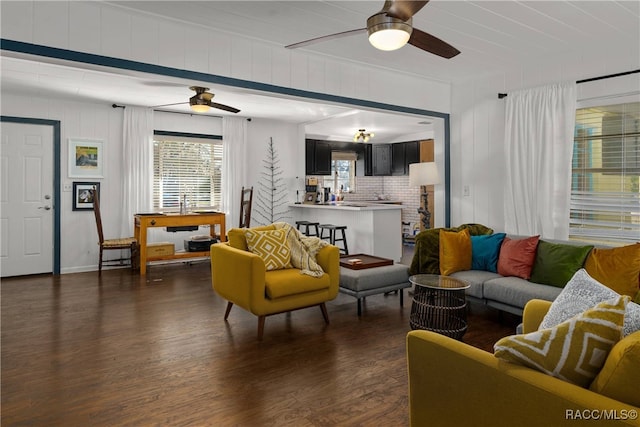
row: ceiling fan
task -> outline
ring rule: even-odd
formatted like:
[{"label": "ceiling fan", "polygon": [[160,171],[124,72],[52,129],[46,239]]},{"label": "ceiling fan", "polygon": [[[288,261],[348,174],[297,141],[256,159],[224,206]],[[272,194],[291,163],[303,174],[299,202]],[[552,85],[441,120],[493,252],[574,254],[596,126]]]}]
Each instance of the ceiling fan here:
[{"label": "ceiling fan", "polygon": [[[191,86],[190,89],[197,93],[188,100],[192,111],[200,113],[206,112],[210,108],[214,108],[234,113],[240,112],[240,110],[230,106],[213,102],[210,100],[215,96],[213,93],[207,92],[210,88],[195,86]],[[152,108],[164,107],[183,104],[186,104],[187,102],[181,102],[179,103],[167,104],[155,106]]]},{"label": "ceiling fan", "polygon": [[381,50],[396,50],[408,43],[424,51],[449,59],[459,54],[459,50],[438,38],[418,29],[412,27],[412,16],[424,7],[429,1],[393,0],[386,0],[382,10],[371,16],[367,20],[367,27],[333,34],[315,38],[285,46],[286,48],[293,49],[328,40],[368,32],[370,44]]}]

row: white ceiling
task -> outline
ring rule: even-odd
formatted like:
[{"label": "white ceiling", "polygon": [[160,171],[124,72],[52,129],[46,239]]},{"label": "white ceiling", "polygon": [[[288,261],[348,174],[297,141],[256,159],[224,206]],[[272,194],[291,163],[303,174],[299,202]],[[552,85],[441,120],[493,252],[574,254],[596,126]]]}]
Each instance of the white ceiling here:
[{"label": "white ceiling", "polygon": [[[426,53],[410,45],[393,52],[378,51],[369,45],[364,34],[306,46],[305,50],[343,60],[367,64],[447,82],[461,81],[481,74],[491,74],[513,66],[525,64],[581,49],[586,45],[629,52],[640,52],[640,1],[439,1],[429,3],[414,16],[413,26],[441,38],[459,49],[463,53],[449,60]],[[281,46],[324,35],[364,27],[367,18],[381,8],[383,1],[116,1],[108,3],[265,41]],[[3,52],[0,84],[3,92],[45,95],[119,104],[153,106],[185,101],[193,94],[187,87],[199,83],[166,77],[62,62],[11,54]],[[220,86],[212,89],[216,102],[241,108],[241,116],[274,119],[307,124],[308,134],[348,140],[359,127],[376,132],[376,140],[382,142],[403,134],[418,133],[431,129],[423,117],[390,114],[325,103],[316,103],[284,96],[266,95],[244,89]],[[162,108],[187,113],[188,105]],[[218,110],[211,110],[213,115],[228,114]]]},{"label": "white ceiling", "polygon": [[[366,35],[352,36],[306,46],[306,50],[339,58],[392,69],[449,82],[467,79],[475,75],[498,72],[508,67],[538,61],[553,54],[570,53],[586,45],[611,49],[622,46],[624,50],[637,52],[640,38],[640,1],[468,1],[436,0],[430,2],[413,17],[413,26],[444,40],[460,50],[461,54],[449,60],[429,54],[409,45],[392,52],[379,51],[369,44]],[[384,1],[114,1],[110,3],[163,16],[206,27],[238,34],[283,46],[316,37],[366,27],[366,19],[381,9]]]}]

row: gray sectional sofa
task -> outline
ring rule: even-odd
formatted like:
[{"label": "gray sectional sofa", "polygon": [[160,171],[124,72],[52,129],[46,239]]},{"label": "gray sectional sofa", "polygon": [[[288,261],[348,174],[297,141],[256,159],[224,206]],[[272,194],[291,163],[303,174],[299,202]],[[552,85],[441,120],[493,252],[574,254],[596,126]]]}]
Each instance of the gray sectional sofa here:
[{"label": "gray sectional sofa", "polygon": [[[481,303],[516,315],[521,316],[525,305],[530,299],[538,299],[553,301],[562,291],[561,287],[537,283],[517,277],[505,277],[493,272],[476,270],[454,272],[451,276],[468,282],[471,286],[466,292],[469,301]],[[417,247],[409,274],[429,273],[433,274],[438,272],[428,270],[434,268],[433,259],[429,265],[427,250],[433,252],[434,248],[422,248]],[[493,230],[489,229],[477,224],[466,224],[454,229],[445,229],[445,230],[458,231],[465,228],[470,229],[472,235],[490,234]],[[543,239],[547,242],[577,246],[585,246],[585,242],[578,242],[561,240]],[[516,240],[526,238],[531,236],[506,235],[510,238]],[[432,235],[438,230],[428,230]],[[596,247],[604,247],[597,244]],[[435,238],[431,237],[432,243]]]},{"label": "gray sectional sofa", "polygon": [[[487,305],[522,317],[525,304],[532,299],[540,299],[550,301],[554,301],[563,288],[555,286],[536,283],[516,277],[504,277],[496,273],[484,271],[469,270],[454,273],[450,276],[467,281],[470,285],[467,294],[468,300],[483,303]],[[586,243],[564,240],[542,239],[551,243],[579,246],[584,246]],[[511,239],[522,239],[531,236],[507,235]],[[606,248],[602,245],[594,245],[598,247]]]}]

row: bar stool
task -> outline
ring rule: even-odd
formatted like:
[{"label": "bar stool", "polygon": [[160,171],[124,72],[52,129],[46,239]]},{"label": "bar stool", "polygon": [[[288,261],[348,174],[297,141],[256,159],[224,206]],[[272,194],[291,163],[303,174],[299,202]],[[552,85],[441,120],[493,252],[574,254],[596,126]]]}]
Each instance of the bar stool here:
[{"label": "bar stool", "polygon": [[[338,241],[342,241],[343,248],[340,248],[340,251],[347,255],[349,254],[348,249],[345,231],[348,227],[343,225],[339,226],[331,224],[323,224],[319,226],[320,228],[320,239],[329,239],[329,242],[334,246]],[[336,238],[336,233],[337,229],[341,231],[342,238]],[[329,234],[325,237],[325,230],[327,230]]]},{"label": "bar stool", "polygon": [[[302,225],[306,229],[302,232],[307,236],[315,236],[319,237],[320,235],[318,227],[319,227],[319,222],[301,221],[296,221],[296,227],[298,231]],[[316,233],[312,234],[310,233],[314,230],[309,228],[314,226],[315,232]]]}]

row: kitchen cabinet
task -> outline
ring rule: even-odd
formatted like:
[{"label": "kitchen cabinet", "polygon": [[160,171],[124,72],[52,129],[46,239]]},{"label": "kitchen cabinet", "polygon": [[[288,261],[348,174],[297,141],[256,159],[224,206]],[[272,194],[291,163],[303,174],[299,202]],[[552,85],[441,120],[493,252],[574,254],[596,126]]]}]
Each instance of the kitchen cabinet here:
[{"label": "kitchen cabinet", "polygon": [[372,148],[371,144],[358,144],[355,149],[357,154],[356,167],[356,176],[360,177],[363,176],[372,176],[373,173],[372,168]]},{"label": "kitchen cabinet", "polygon": [[419,162],[419,141],[388,144],[357,143],[306,139],[305,144],[305,166],[307,175],[331,175],[331,167],[332,151],[352,151],[357,153],[356,168],[356,176],[372,176],[409,175],[409,164]]},{"label": "kitchen cabinet", "polygon": [[386,176],[391,175],[391,155],[392,155],[391,151],[392,149],[391,144],[373,144],[372,148],[373,150],[373,176]]},{"label": "kitchen cabinet", "polygon": [[405,149],[403,143],[395,143],[391,145],[391,156],[392,154],[391,163],[391,175],[397,176],[398,175],[405,175]]},{"label": "kitchen cabinet", "polygon": [[330,143],[326,141],[308,140],[305,141],[305,167],[307,175],[331,175],[331,154],[332,148]]},{"label": "kitchen cabinet", "polygon": [[419,141],[412,141],[414,142],[396,143],[392,144],[392,160],[391,175],[395,175],[397,176],[409,174],[409,166],[410,164],[419,162]]}]

